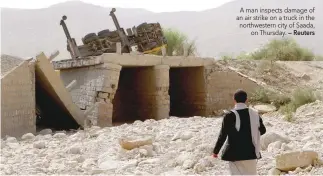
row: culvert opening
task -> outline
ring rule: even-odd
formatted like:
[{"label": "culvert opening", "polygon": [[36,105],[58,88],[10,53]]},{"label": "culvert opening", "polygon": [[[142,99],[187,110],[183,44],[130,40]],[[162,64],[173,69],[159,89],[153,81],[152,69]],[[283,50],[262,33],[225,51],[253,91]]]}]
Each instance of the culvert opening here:
[{"label": "culvert opening", "polygon": [[145,121],[144,120],[152,118],[152,116],[154,109],[151,105],[155,103],[154,94],[155,89],[154,87],[155,83],[155,79],[153,79],[153,67],[123,67],[120,72],[118,87],[115,96],[113,100],[113,120],[112,118],[113,125],[119,125],[125,123],[131,123],[137,120]]},{"label": "culvert opening", "polygon": [[169,75],[170,82],[169,86],[170,104],[170,116],[184,117],[199,116],[205,116],[205,107],[206,101],[205,103],[206,96],[204,76],[204,67],[174,67],[170,68]]},{"label": "culvert opening", "polygon": [[78,129],[80,127],[68,111],[56,94],[55,94],[53,89],[46,79],[44,75],[36,72],[35,82],[36,90],[35,88],[36,100],[36,130],[39,131],[43,129],[49,128],[55,131],[66,130],[66,131],[74,129]]}]

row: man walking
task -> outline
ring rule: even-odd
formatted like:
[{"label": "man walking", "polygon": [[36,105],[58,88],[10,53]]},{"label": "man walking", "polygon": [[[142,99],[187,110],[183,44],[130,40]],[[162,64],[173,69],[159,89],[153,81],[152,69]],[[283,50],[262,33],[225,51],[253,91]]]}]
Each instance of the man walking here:
[{"label": "man walking", "polygon": [[266,129],[261,118],[256,110],[247,107],[246,103],[247,99],[247,93],[242,90],[238,90],[234,95],[235,108],[228,113],[224,116],[220,133],[213,152],[213,157],[218,157],[218,154],[224,143],[226,142],[224,149],[223,148],[222,160],[229,161],[229,167],[231,175],[257,175],[257,159],[261,159],[260,148],[260,136],[266,133]]}]

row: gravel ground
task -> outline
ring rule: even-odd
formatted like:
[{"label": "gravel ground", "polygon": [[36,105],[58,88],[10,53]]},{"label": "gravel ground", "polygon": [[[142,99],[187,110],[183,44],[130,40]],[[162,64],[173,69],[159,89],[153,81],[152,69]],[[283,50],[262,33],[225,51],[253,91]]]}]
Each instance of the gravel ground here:
[{"label": "gravel ground", "polygon": [[[34,136],[30,134],[24,135],[22,139],[17,139],[10,137],[1,141],[1,157],[0,174],[66,174],[71,175],[80,174],[84,175],[95,174],[150,175],[201,175],[228,174],[226,162],[210,157],[219,132],[222,118],[208,118],[200,117],[182,118],[170,117],[172,118],[157,121],[153,120],[137,121],[132,124],[125,124],[120,126],[103,128],[93,127],[84,131],[79,131],[71,134],[60,132]],[[276,148],[269,144],[268,149],[262,151],[263,158],[258,161],[258,171],[260,175],[266,175],[275,165],[274,155],[288,151],[296,151],[308,149],[316,151],[321,159],[323,155],[323,112],[323,103],[319,101],[299,108],[295,115],[295,122],[286,122],[277,112],[263,115],[263,117],[268,133],[276,133],[287,137],[291,142],[284,143],[281,148]],[[118,140],[125,137],[143,138],[148,136],[153,138],[153,144],[130,150],[121,149]],[[323,167],[312,167],[307,170],[297,170],[298,174],[323,175]]]}]

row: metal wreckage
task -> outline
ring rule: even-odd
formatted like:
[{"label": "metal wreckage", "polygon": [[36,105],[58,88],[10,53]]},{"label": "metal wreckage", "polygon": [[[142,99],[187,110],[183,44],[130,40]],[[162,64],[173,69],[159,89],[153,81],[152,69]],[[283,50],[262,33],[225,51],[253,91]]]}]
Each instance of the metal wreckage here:
[{"label": "metal wreckage", "polygon": [[116,10],[115,8],[111,8],[110,15],[112,18],[116,28],[116,30],[112,31],[108,29],[103,30],[97,33],[90,33],[86,35],[82,38],[83,45],[78,46],[74,38],[72,38],[69,32],[65,21],[68,17],[63,16],[59,24],[63,27],[63,29],[67,38],[67,49],[70,53],[73,59],[86,57],[91,56],[96,56],[101,55],[104,53],[117,53],[117,44],[121,42],[121,53],[129,53],[132,51],[136,51],[145,54],[156,54],[160,52],[162,47],[166,47],[167,43],[166,39],[164,35],[160,23],[143,23],[136,27],[126,28],[127,34],[124,29],[120,27],[119,23],[115,14]]}]

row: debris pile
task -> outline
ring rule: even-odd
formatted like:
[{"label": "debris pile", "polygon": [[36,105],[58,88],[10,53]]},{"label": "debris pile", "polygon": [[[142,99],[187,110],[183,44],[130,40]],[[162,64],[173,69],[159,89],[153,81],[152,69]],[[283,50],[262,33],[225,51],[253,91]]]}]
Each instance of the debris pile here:
[{"label": "debris pile", "polygon": [[[157,175],[222,174],[229,174],[227,163],[211,157],[212,151],[215,144],[222,120],[221,118],[211,118],[197,117],[183,118],[171,117],[171,119],[136,121],[132,124],[124,124],[119,126],[102,128],[94,127],[69,134],[63,131],[50,134],[50,130],[44,130],[35,136],[27,134],[20,139],[9,137],[1,141],[1,174],[98,174],[116,174]],[[261,137],[262,159],[258,161],[258,174],[298,174],[323,175],[322,161],[323,155],[323,122],[321,113],[323,106],[317,105],[322,102],[316,102],[299,108],[296,114],[298,120],[308,117],[298,115],[304,107],[312,112],[311,121],[315,121],[315,125],[309,121],[307,125],[287,122],[279,118],[265,114],[263,119],[267,129],[267,133]]]}]

